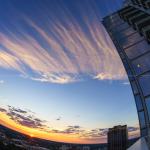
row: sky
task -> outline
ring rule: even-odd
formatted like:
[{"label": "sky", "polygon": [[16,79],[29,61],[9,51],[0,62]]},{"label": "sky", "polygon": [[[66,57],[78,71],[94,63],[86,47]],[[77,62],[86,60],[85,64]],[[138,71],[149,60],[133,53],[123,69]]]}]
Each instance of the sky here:
[{"label": "sky", "polygon": [[39,0],[0,0],[0,92],[0,123],[10,128],[29,135],[35,137],[56,141],[72,143],[103,143],[107,142],[107,129],[119,124],[123,125],[128,124],[129,138],[131,138],[139,136],[139,128],[137,114],[133,96],[129,82],[121,61],[111,40],[101,23],[103,17],[119,9],[122,5],[122,0]]}]

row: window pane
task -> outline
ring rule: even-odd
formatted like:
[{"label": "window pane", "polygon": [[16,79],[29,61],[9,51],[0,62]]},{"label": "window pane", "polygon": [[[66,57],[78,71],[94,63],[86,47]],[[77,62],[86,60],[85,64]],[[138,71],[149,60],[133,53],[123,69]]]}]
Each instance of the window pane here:
[{"label": "window pane", "polygon": [[136,85],[135,81],[132,81],[131,83],[134,95],[135,94],[139,93],[138,92],[138,89]]},{"label": "window pane", "polygon": [[135,100],[138,111],[143,109],[141,97],[138,95],[136,97],[135,95]]},{"label": "window pane", "polygon": [[149,121],[150,119],[150,97],[149,97],[145,99],[147,109],[149,117]]},{"label": "window pane", "polygon": [[[125,30],[121,31],[117,31],[114,35],[119,42],[121,40],[119,39],[125,38],[130,35],[136,32],[132,27],[128,27],[130,28],[126,28]],[[119,29],[119,26],[118,27]]]},{"label": "window pane", "polygon": [[130,27],[126,29],[121,32],[122,36],[122,38],[130,35],[136,32],[132,27]]},{"label": "window pane", "polygon": [[112,29],[116,26],[120,25],[125,22],[123,20],[119,18],[119,16],[115,18],[116,17],[109,16],[106,20],[105,18],[104,24],[108,27],[106,28]]},{"label": "window pane", "polygon": [[132,35],[125,38],[120,39],[119,41],[120,45],[124,48],[126,48],[142,40],[143,39],[144,39],[142,36],[141,37],[139,33],[136,33]]},{"label": "window pane", "polygon": [[131,47],[127,48],[125,51],[129,59],[132,59],[146,52],[146,51],[150,50],[150,46],[145,40],[141,42],[136,44]]},{"label": "window pane", "polygon": [[143,137],[147,136],[147,129],[142,129],[141,132],[141,136]]},{"label": "window pane", "polygon": [[145,122],[145,118],[143,110],[142,112],[139,112],[139,117],[141,128],[145,128],[146,127]]},{"label": "window pane", "polygon": [[111,31],[115,30],[113,31],[115,31],[114,34],[116,31],[120,31],[125,29],[129,27],[128,23],[124,22],[123,24],[119,25],[117,29],[116,28]]},{"label": "window pane", "polygon": [[145,55],[140,57],[132,62],[134,68],[136,73],[139,74],[140,74],[146,71],[150,70],[150,53],[149,53]]},{"label": "window pane", "polygon": [[139,78],[139,82],[143,92],[144,96],[149,95],[150,93],[150,73],[147,73],[143,75]]}]

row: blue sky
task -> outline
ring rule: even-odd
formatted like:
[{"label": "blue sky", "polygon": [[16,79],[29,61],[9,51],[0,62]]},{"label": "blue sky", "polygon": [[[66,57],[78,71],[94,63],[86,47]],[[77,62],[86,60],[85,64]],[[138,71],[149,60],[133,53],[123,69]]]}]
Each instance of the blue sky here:
[{"label": "blue sky", "polygon": [[[81,0],[6,0],[0,0],[0,66],[0,95],[1,113],[9,118],[7,122],[1,119],[1,123],[10,126],[9,123],[10,120],[16,123],[13,128],[25,133],[30,134],[29,129],[35,128],[33,135],[43,138],[44,132],[55,134],[51,137],[45,136],[46,139],[52,139],[58,141],[88,143],[93,143],[106,142],[106,134],[107,128],[120,124],[127,124],[131,127],[135,127],[133,131],[138,131],[138,123],[135,105],[131,89],[129,84],[122,64],[113,44],[101,23],[102,18],[106,15],[117,10],[122,5],[122,1],[112,0],[85,0],[81,2]],[[56,135],[63,135],[65,138],[59,139]],[[24,113],[26,118],[23,117]]]}]

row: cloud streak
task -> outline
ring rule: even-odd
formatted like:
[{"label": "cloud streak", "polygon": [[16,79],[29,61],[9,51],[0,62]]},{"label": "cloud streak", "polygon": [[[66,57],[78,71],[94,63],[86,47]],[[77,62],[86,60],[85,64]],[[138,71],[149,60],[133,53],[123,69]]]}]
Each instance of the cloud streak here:
[{"label": "cloud streak", "polygon": [[[75,82],[82,80],[84,80],[84,76],[94,79],[105,80],[119,80],[125,79],[125,72],[122,65],[117,53],[109,37],[100,22],[100,17],[98,8],[93,3],[92,5],[85,2],[84,7],[77,5],[80,16],[80,18],[78,17],[70,10],[68,6],[64,6],[60,2],[56,8],[56,11],[49,9],[47,12],[47,8],[43,9],[41,14],[40,19],[44,18],[40,21],[44,24],[40,24],[35,18],[38,14],[34,14],[34,17],[29,17],[26,13],[22,13],[18,16],[22,21],[15,20],[17,22],[12,25],[16,28],[15,32],[12,28],[7,28],[7,26],[3,29],[7,32],[0,31],[0,39],[1,43],[0,50],[0,67],[7,69],[11,69],[17,71],[33,80],[38,81],[44,82],[59,83],[61,84]],[[46,19],[43,17],[46,13]],[[38,11],[41,11],[40,7]]]}]

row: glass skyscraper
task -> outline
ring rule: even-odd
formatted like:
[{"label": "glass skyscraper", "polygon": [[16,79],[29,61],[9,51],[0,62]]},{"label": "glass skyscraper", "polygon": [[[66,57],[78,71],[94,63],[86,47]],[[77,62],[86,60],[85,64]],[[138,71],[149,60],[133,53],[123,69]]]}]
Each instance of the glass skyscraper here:
[{"label": "glass skyscraper", "polygon": [[103,19],[103,23],[117,49],[125,68],[129,78],[135,99],[140,125],[141,132],[141,136],[144,137],[148,135],[150,131],[149,132],[150,126],[150,0],[128,0],[124,2],[124,7],[120,10],[108,16],[107,16]]}]

